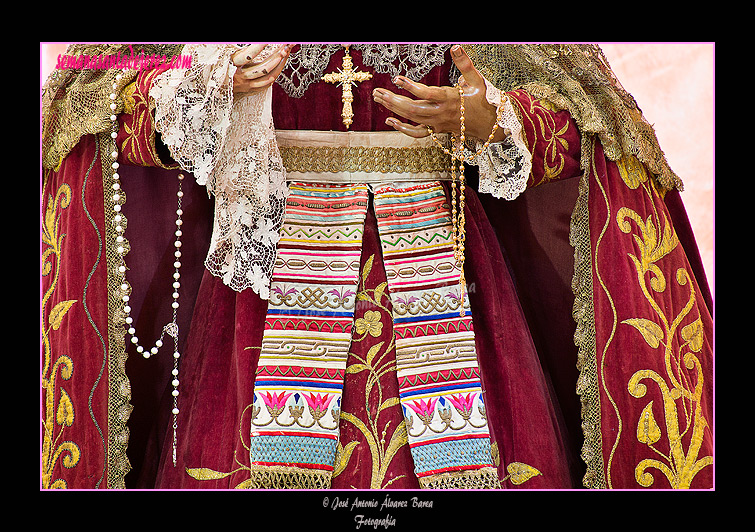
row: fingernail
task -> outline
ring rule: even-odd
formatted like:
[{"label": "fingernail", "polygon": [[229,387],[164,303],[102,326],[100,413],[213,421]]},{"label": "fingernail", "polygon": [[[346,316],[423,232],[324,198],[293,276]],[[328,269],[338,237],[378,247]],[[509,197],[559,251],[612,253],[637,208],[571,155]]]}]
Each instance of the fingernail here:
[{"label": "fingernail", "polygon": [[394,128],[396,124],[396,120],[394,118],[390,118],[390,117],[386,119],[385,123],[390,126]]},{"label": "fingernail", "polygon": [[394,78],[393,81],[396,86],[400,87],[402,86],[404,82],[403,78],[397,76],[397,77]]},{"label": "fingernail", "polygon": [[461,54],[461,47],[458,45],[454,45],[451,49],[452,54],[457,57],[459,57]]}]

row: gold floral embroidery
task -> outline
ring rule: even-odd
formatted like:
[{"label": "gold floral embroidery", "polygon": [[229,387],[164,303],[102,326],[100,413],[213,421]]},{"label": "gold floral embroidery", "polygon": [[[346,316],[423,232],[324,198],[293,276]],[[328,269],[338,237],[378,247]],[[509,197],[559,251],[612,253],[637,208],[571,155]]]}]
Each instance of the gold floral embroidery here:
[{"label": "gold floral embroidery", "polygon": [[[124,109],[124,115],[129,115],[133,118],[124,117],[123,127],[126,134],[121,149],[124,157],[130,162],[137,165],[149,165],[154,164],[162,168],[176,168],[175,164],[167,164],[162,161],[157,151],[155,129],[149,120],[152,103],[147,95],[139,91],[138,81],[134,81],[125,87],[122,94]],[[161,72],[157,70],[152,70],[146,74],[142,83],[148,87],[152,79]]]},{"label": "gold floral embroidery", "polygon": [[370,310],[365,312],[364,318],[358,318],[355,322],[355,327],[358,334],[364,335],[368,334],[374,337],[379,337],[382,331],[383,324],[381,322],[381,317],[379,312]]},{"label": "gold floral embroidery", "polygon": [[[45,417],[43,421],[42,472],[42,484],[45,489],[53,488],[62,489],[67,488],[67,483],[62,479],[52,480],[53,470],[58,461],[62,460],[63,466],[70,469],[76,466],[80,459],[81,451],[74,441],[61,441],[65,428],[72,426],[75,420],[75,413],[72,401],[65,389],[61,385],[57,406],[55,402],[58,376],[64,380],[69,380],[73,374],[73,361],[66,355],[59,355],[54,361],[49,335],[60,328],[66,315],[77,301],[73,299],[57,302],[47,315],[47,326],[42,326],[42,335],[44,351],[44,359],[42,375],[42,387],[45,399]],[[54,199],[50,194],[45,211],[43,223],[42,242],[47,246],[42,253],[42,277],[52,274],[54,264],[54,276],[42,299],[43,313],[56,288],[60,270],[60,258],[65,234],[60,232],[60,213],[57,208],[66,209],[71,202],[71,189],[66,183],[59,187]]]},{"label": "gold floral embroidery", "polygon": [[[565,121],[562,127],[557,124],[556,115],[557,109],[548,100],[542,99],[538,100],[530,99],[528,109],[524,112],[517,112],[520,119],[526,119],[534,132],[534,138],[528,141],[530,152],[535,153],[536,149],[542,150],[543,158],[543,177],[539,182],[530,184],[536,186],[559,178],[567,162],[562,151],[568,151],[570,146],[565,136],[569,131],[570,121]],[[518,98],[511,99],[524,110],[524,105]],[[546,144],[541,148],[537,148],[538,141]]]},{"label": "gold floral embroidery", "polygon": [[[364,358],[353,353],[349,355],[358,361],[349,365],[346,370],[350,375],[367,371],[367,380],[364,392],[366,420],[348,412],[341,412],[341,419],[353,424],[362,434],[370,449],[372,461],[370,489],[384,489],[404,475],[386,480],[388,469],[393,458],[402,446],[408,444],[406,426],[403,419],[393,430],[389,438],[390,422],[384,424],[381,429],[379,419],[382,412],[391,407],[396,407],[399,403],[398,396],[383,399],[383,387],[381,381],[384,375],[396,371],[396,361],[385,356],[394,348],[395,335],[386,346],[382,341],[370,346]],[[383,282],[373,289],[366,288],[366,282],[371,271],[375,255],[371,255],[366,261],[361,273],[360,288],[357,294],[357,301],[361,301],[380,310],[367,310],[362,318],[358,318],[355,323],[356,332],[362,336],[353,338],[353,343],[361,342],[371,336],[378,337],[382,329],[381,313],[385,313],[391,320],[391,313],[386,304],[389,297],[385,292],[388,282]],[[343,446],[340,441],[338,444],[334,477],[344,471],[358,442],[352,441]],[[373,394],[377,394],[377,409],[370,408],[370,400]]]},{"label": "gold floral embroidery", "polygon": [[[703,349],[705,333],[701,318],[692,314],[697,308],[694,285],[686,268],[676,270],[676,281],[680,287],[689,287],[688,301],[676,315],[667,315],[664,307],[655,299],[654,294],[663,293],[667,287],[666,276],[657,263],[677,248],[679,241],[667,217],[655,212],[645,220],[634,210],[624,207],[616,213],[616,223],[622,232],[633,235],[640,255],[628,254],[637,271],[638,283],[644,296],[654,312],[654,316],[629,318],[620,322],[636,329],[650,349],[663,349],[665,376],[651,369],[638,370],[628,381],[628,392],[635,398],[644,398],[648,391],[648,385],[643,381],[650,381],[656,385],[662,401],[663,421],[660,425],[654,414],[654,401],[650,399],[637,420],[636,438],[656,455],[658,459],[644,459],[637,464],[635,470],[636,481],[643,487],[649,487],[655,482],[648,470],[653,468],[664,474],[673,488],[689,488],[695,475],[705,467],[712,464],[712,456],[698,457],[704,438],[704,431],[708,424],[702,413],[703,371],[698,355]],[[649,197],[658,193],[654,186],[647,186],[647,176],[630,161],[623,161],[619,168],[623,180],[631,188],[645,187]],[[666,454],[656,444],[663,439],[664,431],[670,453]],[[689,445],[685,450],[683,439],[691,431]],[[633,233],[633,226],[640,231]]]}]

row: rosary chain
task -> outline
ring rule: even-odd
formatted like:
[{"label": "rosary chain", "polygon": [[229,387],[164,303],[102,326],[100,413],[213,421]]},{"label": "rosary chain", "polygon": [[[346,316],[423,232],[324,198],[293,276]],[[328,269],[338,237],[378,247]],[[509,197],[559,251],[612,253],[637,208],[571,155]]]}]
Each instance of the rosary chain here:
[{"label": "rosary chain", "polygon": [[[117,83],[112,84],[113,93],[109,94],[111,114],[111,136],[114,146],[111,156],[112,161],[111,166],[114,171],[112,178],[114,220],[116,224],[116,248],[120,257],[119,272],[125,276],[121,288],[127,331],[131,341],[136,347],[136,351],[146,359],[157,354],[164,343],[165,333],[173,338],[173,365],[171,382],[173,402],[172,415],[173,442],[172,457],[174,467],[177,461],[177,429],[179,385],[179,331],[177,321],[177,314],[179,307],[179,298],[181,258],[183,214],[182,205],[183,192],[182,185],[184,174],[178,173],[178,182],[175,241],[172,303],[172,320],[164,326],[160,335],[151,349],[147,350],[139,343],[131,314],[130,299],[130,286],[125,280],[126,267],[124,257],[127,252],[126,241],[124,235],[125,230],[122,210],[125,199],[120,179],[117,147],[116,140],[118,132],[116,95]],[[121,74],[117,74],[116,81],[121,80]]]},{"label": "rosary chain", "polygon": [[[459,93],[460,103],[460,126],[458,142],[455,142],[452,134],[452,148],[448,149],[437,137],[433,130],[427,127],[432,139],[442,150],[445,154],[451,157],[451,204],[452,234],[454,245],[454,255],[456,263],[460,270],[460,280],[461,298],[460,314],[463,318],[465,313],[463,304],[466,290],[466,281],[464,269],[466,232],[465,225],[465,183],[464,165],[465,161],[472,161],[474,157],[469,157],[465,152],[466,130],[465,118],[464,91],[462,86],[457,84],[456,87]],[[496,111],[496,121],[488,138],[478,150],[474,152],[474,156],[480,156],[488,147],[493,139],[501,121],[503,105],[499,105]],[[459,188],[457,202],[457,183]],[[457,163],[459,168],[457,177]]]}]

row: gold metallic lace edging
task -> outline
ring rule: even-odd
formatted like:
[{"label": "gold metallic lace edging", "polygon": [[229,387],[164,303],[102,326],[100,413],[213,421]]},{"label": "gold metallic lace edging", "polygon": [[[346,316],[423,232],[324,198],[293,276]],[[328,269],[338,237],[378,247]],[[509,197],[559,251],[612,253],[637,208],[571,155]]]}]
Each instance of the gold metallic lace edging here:
[{"label": "gold metallic lace edging", "polygon": [[576,390],[581,402],[582,427],[584,438],[581,456],[586,465],[586,472],[582,482],[585,487],[598,489],[606,487],[602,449],[600,402],[596,353],[596,337],[594,313],[592,274],[592,259],[588,208],[589,174],[588,166],[580,178],[578,189],[578,198],[571,217],[569,239],[574,251],[574,271],[572,281],[572,290],[575,296],[572,315],[576,325],[574,341],[578,348],[577,365],[579,372]]},{"label": "gold metallic lace edging", "polygon": [[[58,168],[62,160],[77,144],[83,135],[96,134],[110,130],[111,124],[110,115],[123,112],[122,92],[136,77],[139,71],[134,69],[104,68],[56,69],[50,75],[42,87],[42,168]],[[131,46],[124,44],[100,44],[96,45],[74,44],[67,49],[66,54],[72,56],[116,56],[120,53],[124,56],[143,51],[147,54],[172,55],[179,53],[183,45],[169,44],[136,44]],[[116,110],[110,110],[110,95],[114,91],[119,97],[115,100]]]},{"label": "gold metallic lace edging", "polygon": [[450,157],[437,147],[315,147],[281,146],[279,150],[285,167],[288,172],[337,173],[343,172],[394,173],[447,172],[450,168]]},{"label": "gold metallic lace edging", "polygon": [[248,486],[251,489],[329,489],[331,484],[332,471],[313,470],[284,466],[253,466],[251,467],[250,480]]},{"label": "gold metallic lace edging", "polygon": [[500,489],[501,487],[496,468],[490,467],[486,467],[476,470],[447,472],[419,478],[420,488],[425,489]]},{"label": "gold metallic lace edging", "polygon": [[[125,476],[132,469],[127,454],[129,435],[127,423],[133,408],[131,404],[131,387],[126,371],[125,312],[122,286],[125,282],[125,274],[118,269],[121,264],[121,256],[116,247],[121,246],[129,250],[128,240],[116,245],[116,226],[121,225],[125,230],[127,221],[122,213],[120,222],[115,222],[114,202],[111,187],[115,170],[105,162],[110,160],[110,154],[116,149],[115,142],[107,132],[99,134],[104,196],[105,232],[107,275],[108,305],[108,438],[107,451],[108,473],[107,488],[125,488]],[[120,195],[124,198],[125,192],[121,191]]]},{"label": "gold metallic lace edging", "polygon": [[[594,44],[516,44],[498,45],[476,44],[463,46],[474,64],[491,83],[503,91],[523,89],[535,98],[549,100],[556,108],[568,110],[584,137],[596,136],[600,139],[607,159],[615,161],[626,155],[634,155],[655,175],[663,188],[683,190],[682,180],[671,169],[660,146],[652,126],[644,117],[634,98],[626,91],[613,73],[600,47]],[[592,156],[584,150],[583,142],[583,166]]]}]

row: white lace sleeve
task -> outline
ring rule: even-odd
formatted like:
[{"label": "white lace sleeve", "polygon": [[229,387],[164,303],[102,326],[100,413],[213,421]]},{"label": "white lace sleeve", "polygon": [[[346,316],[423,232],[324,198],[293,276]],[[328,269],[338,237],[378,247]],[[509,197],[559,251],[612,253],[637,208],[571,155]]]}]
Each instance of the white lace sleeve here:
[{"label": "white lace sleeve", "polygon": [[[492,143],[478,156],[473,159],[479,170],[479,192],[491,194],[495,197],[510,200],[514,199],[525,190],[532,166],[532,158],[522,135],[522,127],[509,99],[502,98],[502,92],[486,80],[486,97],[489,103],[498,107],[503,106],[503,111],[498,124],[501,129],[508,129],[510,133],[504,141],[497,143]],[[475,151],[479,151],[483,141],[476,141]]]},{"label": "white lace sleeve", "polygon": [[192,55],[192,66],[188,70],[171,69],[157,77],[150,91],[155,104],[155,125],[175,160],[215,197],[214,227],[209,251],[205,263],[208,270],[238,292],[250,287],[263,298],[269,298],[269,287],[287,194],[285,171],[275,139],[271,109],[271,90],[234,98],[232,79],[236,68],[229,59],[238,46],[232,45],[187,45],[183,53]]}]

